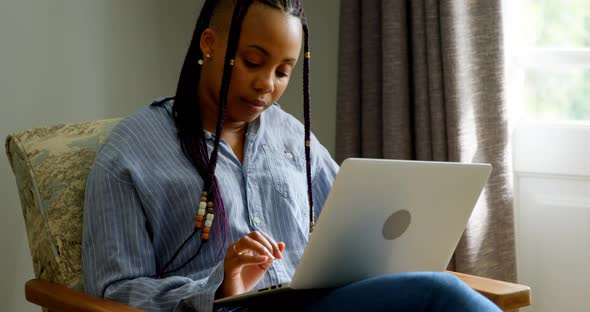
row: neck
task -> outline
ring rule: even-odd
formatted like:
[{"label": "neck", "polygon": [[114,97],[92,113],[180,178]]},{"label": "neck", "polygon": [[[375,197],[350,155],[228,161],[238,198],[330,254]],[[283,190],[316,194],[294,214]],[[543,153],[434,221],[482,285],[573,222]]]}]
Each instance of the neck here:
[{"label": "neck", "polygon": [[[248,122],[233,122],[225,118],[223,129],[222,138],[230,137],[243,136],[247,130]],[[207,118],[203,114],[203,127],[211,133],[216,134],[217,120],[215,119],[217,114],[215,114],[214,118]]]},{"label": "neck", "polygon": [[[221,137],[221,138],[227,142],[240,162],[243,162],[243,152],[244,144],[248,122],[237,122],[228,120],[226,116]],[[210,132],[216,134],[217,120],[218,110],[206,110],[202,104],[201,109],[203,127]]]},{"label": "neck", "polygon": [[[203,80],[201,80],[199,86],[200,102],[200,109],[203,127],[203,128],[212,133],[216,134],[217,121],[219,113],[219,105],[215,95],[208,91]],[[243,121],[235,121],[228,118],[228,114],[226,114],[223,129],[222,138],[230,137],[243,136],[247,130],[248,123]]]},{"label": "neck", "polygon": [[[216,134],[217,130],[217,121],[219,113],[218,105],[214,102],[208,100],[202,103],[200,108],[203,127],[205,129],[212,133]],[[229,137],[233,137],[237,135],[241,135],[245,134],[248,124],[247,122],[243,121],[235,121],[228,118],[228,114],[226,114],[223,126],[222,138]]]}]

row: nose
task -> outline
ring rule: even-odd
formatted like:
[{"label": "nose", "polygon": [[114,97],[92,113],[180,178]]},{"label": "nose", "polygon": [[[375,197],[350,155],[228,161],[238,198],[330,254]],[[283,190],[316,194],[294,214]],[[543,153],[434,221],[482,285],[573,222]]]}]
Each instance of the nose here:
[{"label": "nose", "polygon": [[272,93],[274,90],[274,78],[272,73],[262,72],[260,72],[256,77],[253,83],[253,85],[257,92],[264,93]]}]

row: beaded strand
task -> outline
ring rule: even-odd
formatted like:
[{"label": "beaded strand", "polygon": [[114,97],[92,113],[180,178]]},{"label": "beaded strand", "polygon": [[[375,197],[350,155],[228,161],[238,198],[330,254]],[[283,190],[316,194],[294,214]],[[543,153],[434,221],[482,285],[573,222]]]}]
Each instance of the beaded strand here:
[{"label": "beaded strand", "polygon": [[[208,196],[207,198],[208,192],[202,192],[198,210],[195,223],[195,231],[198,232],[203,226],[203,231],[201,235],[201,239],[205,241],[209,239],[210,234],[212,225],[214,218],[214,206],[212,201],[208,201]],[[203,220],[204,221],[204,228],[203,225]]]}]

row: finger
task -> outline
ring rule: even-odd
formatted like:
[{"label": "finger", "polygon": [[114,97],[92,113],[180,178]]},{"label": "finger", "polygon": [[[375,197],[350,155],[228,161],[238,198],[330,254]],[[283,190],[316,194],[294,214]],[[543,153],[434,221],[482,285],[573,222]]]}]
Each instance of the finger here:
[{"label": "finger", "polygon": [[280,251],[281,251],[281,253],[285,250],[286,244],[283,242],[278,242],[278,246]]},{"label": "finger", "polygon": [[258,264],[258,267],[263,270],[266,271],[271,267],[273,263],[272,258],[271,260],[260,264]]},{"label": "finger", "polygon": [[281,251],[276,241],[270,237],[267,233],[261,232],[260,232],[269,242],[272,245],[273,249],[273,255],[277,258],[282,258]]},{"label": "finger", "polygon": [[260,255],[265,255],[273,259],[274,259],[274,257],[267,247],[263,245],[260,241],[255,240],[252,238],[248,236],[244,236],[240,241],[240,246],[239,244],[238,249],[239,253],[241,253],[246,249],[252,250]]},{"label": "finger", "polygon": [[250,255],[240,254],[237,259],[241,265],[249,265],[256,264],[261,265],[269,261],[271,259],[267,256],[257,255]]},{"label": "finger", "polygon": [[250,250],[249,250],[246,242],[242,242],[243,240],[243,238],[240,239],[229,246],[228,249],[232,251],[233,256],[248,253],[246,254],[250,254]]},{"label": "finger", "polygon": [[267,250],[269,255],[275,258],[273,254],[273,247],[271,243],[268,240],[261,232],[257,231],[254,231],[250,233],[246,236],[258,242],[264,246]]},{"label": "finger", "polygon": [[234,257],[238,255],[246,254],[250,255],[253,251],[258,253],[262,255],[267,254],[264,250],[265,250],[264,246],[262,246],[262,252],[259,251],[261,251],[260,246],[253,246],[251,240],[246,236],[244,236],[234,243],[229,247],[232,252],[233,257]]}]

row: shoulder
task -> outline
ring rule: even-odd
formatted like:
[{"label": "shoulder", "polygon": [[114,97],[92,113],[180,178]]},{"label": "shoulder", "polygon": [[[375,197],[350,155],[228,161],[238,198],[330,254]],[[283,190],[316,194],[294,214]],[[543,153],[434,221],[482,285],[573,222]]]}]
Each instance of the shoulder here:
[{"label": "shoulder", "polygon": [[[113,134],[122,139],[136,141],[142,138],[150,138],[147,134],[155,132],[168,131],[174,131],[174,121],[172,117],[171,110],[172,100],[168,100],[167,102],[154,101],[149,105],[125,117],[113,130]],[[116,138],[112,138],[114,143],[117,139]]]},{"label": "shoulder", "polygon": [[300,138],[303,139],[304,131],[304,126],[299,120],[289,113],[283,110],[279,104],[275,102],[275,104],[265,111],[263,120],[261,121],[265,124],[265,128],[273,134],[273,136],[277,134],[284,135],[298,139]]},{"label": "shoulder", "polygon": [[[270,134],[273,139],[281,139],[295,142],[303,144],[305,132],[305,127],[301,121],[289,113],[283,110],[280,105],[275,104],[265,112],[266,114],[263,121],[265,124],[266,131]],[[321,147],[323,152],[324,149],[314,134],[312,128],[311,130],[312,151],[316,147]]]},{"label": "shoulder", "polygon": [[[262,121],[265,125],[266,140],[265,142],[294,152],[296,157],[300,157],[302,162],[305,162],[304,147],[304,141],[305,129],[303,123],[292,115],[285,111],[277,103],[266,111]],[[318,169],[318,165],[321,166],[327,163],[331,165],[335,164],[326,148],[322,145],[314,134],[312,128],[311,135],[311,151],[312,167],[314,172]]]},{"label": "shoulder", "polygon": [[115,126],[96,158],[95,162],[108,167],[119,167],[137,161],[139,158],[148,156],[145,151],[158,146],[162,146],[162,140],[169,140],[171,135],[175,135],[175,130],[174,121],[171,114],[171,108],[172,100],[166,99],[167,103],[157,100],[135,112],[134,112],[123,118],[119,124]]}]

